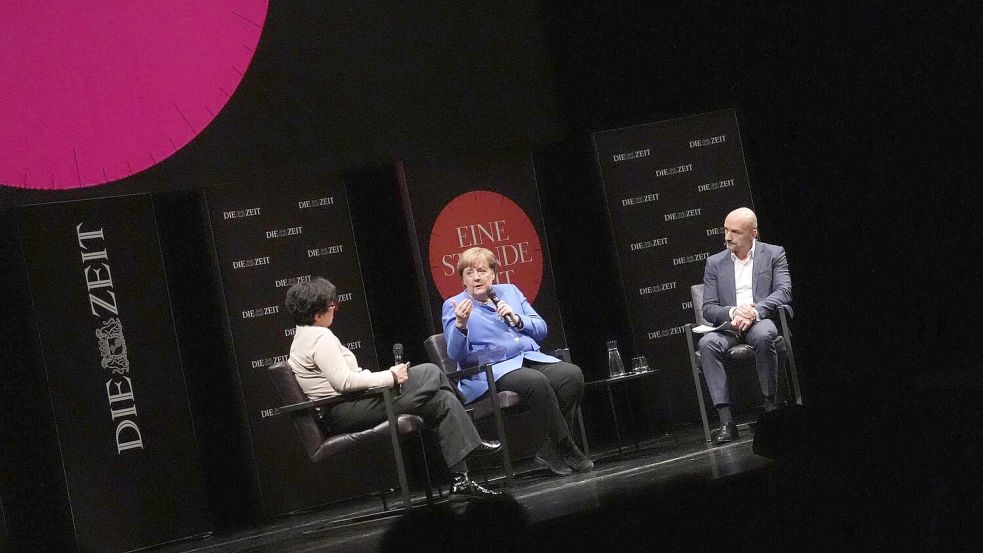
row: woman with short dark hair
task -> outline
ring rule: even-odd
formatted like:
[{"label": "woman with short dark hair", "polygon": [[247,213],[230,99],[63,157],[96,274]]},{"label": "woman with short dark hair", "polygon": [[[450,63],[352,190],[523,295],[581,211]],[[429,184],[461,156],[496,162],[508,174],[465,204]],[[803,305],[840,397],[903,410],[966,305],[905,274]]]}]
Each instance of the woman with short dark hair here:
[{"label": "woman with short dark hair", "polygon": [[[416,414],[435,429],[442,455],[453,476],[452,493],[484,496],[499,494],[481,486],[469,478],[465,459],[469,454],[497,452],[501,447],[498,442],[482,440],[443,371],[433,364],[416,365],[410,370],[407,363],[396,365],[385,371],[374,372],[360,368],[353,353],[343,345],[330,329],[339,307],[335,285],[321,277],[314,277],[310,281],[295,284],[288,289],[285,304],[287,310],[297,324],[296,330],[287,361],[304,393],[311,399],[318,399],[375,387],[393,387],[402,384],[402,392],[394,397],[393,406],[396,414]],[[385,420],[385,405],[380,397],[371,397],[336,405],[319,413],[327,426],[346,431],[368,428]]]}]

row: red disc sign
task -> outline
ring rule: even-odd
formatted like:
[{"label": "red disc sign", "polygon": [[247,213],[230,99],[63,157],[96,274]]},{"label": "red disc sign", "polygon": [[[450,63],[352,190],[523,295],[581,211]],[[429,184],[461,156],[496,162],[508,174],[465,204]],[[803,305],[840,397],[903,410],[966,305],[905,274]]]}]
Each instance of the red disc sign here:
[{"label": "red disc sign", "polygon": [[429,248],[429,258],[432,277],[439,292],[446,299],[462,291],[464,287],[455,267],[462,251],[475,246],[483,247],[493,251],[500,263],[496,282],[500,284],[514,283],[532,303],[538,295],[543,275],[544,260],[539,235],[526,213],[514,202],[501,194],[484,190],[465,193],[455,198],[446,205],[438,216],[431,232]]}]

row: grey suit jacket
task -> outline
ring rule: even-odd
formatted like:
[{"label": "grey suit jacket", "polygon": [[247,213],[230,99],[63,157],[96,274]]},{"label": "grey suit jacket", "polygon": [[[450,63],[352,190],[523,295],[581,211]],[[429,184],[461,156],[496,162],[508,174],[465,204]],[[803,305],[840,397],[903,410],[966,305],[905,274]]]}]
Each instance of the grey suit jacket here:
[{"label": "grey suit jacket", "polygon": [[[779,305],[788,305],[791,316],[792,285],[785,253],[783,247],[756,241],[755,246],[754,271],[752,282],[753,300],[760,319],[776,317]],[[704,292],[703,317],[711,324],[718,325],[730,320],[729,310],[736,306],[736,288],[733,263],[730,251],[725,249],[707,259],[704,277]]]}]

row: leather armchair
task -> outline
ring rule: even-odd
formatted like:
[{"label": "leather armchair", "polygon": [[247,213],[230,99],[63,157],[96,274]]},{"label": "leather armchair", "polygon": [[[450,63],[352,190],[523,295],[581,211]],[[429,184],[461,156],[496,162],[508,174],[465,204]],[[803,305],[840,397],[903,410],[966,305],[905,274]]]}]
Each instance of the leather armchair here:
[{"label": "leather armchair", "polygon": [[[494,385],[494,381],[489,367],[485,376],[489,381],[489,390],[495,390],[500,414],[508,427],[507,431],[503,429],[498,429],[500,440],[503,444],[503,452],[511,459],[523,459],[535,455],[545,440],[546,434],[545,422],[534,419],[528,410],[522,397],[514,391],[498,391]],[[477,373],[482,367],[472,367],[458,370],[457,362],[448,357],[445,339],[443,333],[430,336],[424,343],[425,349],[431,362],[441,367],[453,383]],[[484,397],[465,405],[481,431],[483,420],[496,413],[492,398],[492,393]],[[589,455],[589,451],[582,413],[578,406],[576,415],[582,450]],[[552,353],[557,357],[570,363],[570,351],[564,348]],[[505,437],[506,431],[511,438],[507,445]],[[511,474],[511,466],[506,466],[506,471]]]},{"label": "leather armchair", "polygon": [[[801,396],[791,340],[792,335],[788,322],[788,307],[783,305],[778,310],[778,327],[779,333],[774,342],[778,355],[780,371],[778,375],[780,392],[783,373],[791,401],[801,403]],[[690,360],[706,441],[711,442],[708,408],[704,399],[700,353],[696,347],[698,340],[693,332],[694,324],[689,323],[684,326]],[[749,345],[742,343],[731,348],[725,352],[724,361],[725,370],[755,368],[755,352]],[[704,284],[697,284],[690,287],[693,304],[695,324],[711,326],[702,316],[703,304]]]},{"label": "leather armchair", "polygon": [[459,370],[455,361],[447,356],[446,343],[443,334],[435,334],[426,339],[424,345],[430,360],[444,371],[450,381],[455,384],[464,378],[468,378],[483,372],[488,383],[489,391],[486,397],[465,405],[466,410],[476,424],[492,415],[495,422],[495,430],[499,441],[502,445],[502,454],[505,476],[506,486],[511,487],[513,482],[512,456],[505,430],[503,410],[516,408],[522,405],[522,399],[517,393],[510,391],[498,391],[491,369],[491,365],[480,365]]},{"label": "leather armchair", "polygon": [[[268,372],[282,406],[273,409],[274,415],[289,415],[307,455],[311,462],[325,462],[345,456],[371,453],[388,440],[395,466],[404,509],[411,508],[408,484],[401,446],[401,441],[412,438],[418,439],[421,449],[423,445],[421,430],[426,426],[421,417],[407,414],[396,416],[393,410],[391,391],[387,388],[371,389],[326,399],[314,400],[307,399],[295,378],[291,369],[284,361],[270,366]],[[386,406],[387,420],[361,431],[333,434],[328,433],[317,419],[316,407],[327,407],[371,396],[382,396]],[[427,469],[427,498],[431,498],[431,485]]]}]

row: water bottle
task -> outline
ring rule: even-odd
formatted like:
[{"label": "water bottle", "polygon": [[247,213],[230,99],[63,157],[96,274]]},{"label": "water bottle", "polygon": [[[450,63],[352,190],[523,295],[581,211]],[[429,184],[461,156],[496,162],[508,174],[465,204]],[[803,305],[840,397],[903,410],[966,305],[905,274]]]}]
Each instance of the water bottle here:
[{"label": "water bottle", "polygon": [[611,378],[623,376],[625,375],[625,369],[620,354],[618,350],[616,341],[607,341],[609,368],[609,374]]}]

